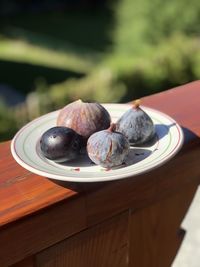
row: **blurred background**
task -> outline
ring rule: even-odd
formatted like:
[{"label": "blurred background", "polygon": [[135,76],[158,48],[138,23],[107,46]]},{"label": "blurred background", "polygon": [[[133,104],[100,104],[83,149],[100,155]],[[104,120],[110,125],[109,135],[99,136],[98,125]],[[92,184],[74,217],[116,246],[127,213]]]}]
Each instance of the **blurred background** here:
[{"label": "blurred background", "polygon": [[187,0],[151,0],[44,0],[0,0],[0,141],[11,139],[16,131],[29,121],[40,115],[59,108],[78,98],[89,101],[110,102],[125,102],[195,80],[200,78],[200,0],[190,0],[189,5]]}]

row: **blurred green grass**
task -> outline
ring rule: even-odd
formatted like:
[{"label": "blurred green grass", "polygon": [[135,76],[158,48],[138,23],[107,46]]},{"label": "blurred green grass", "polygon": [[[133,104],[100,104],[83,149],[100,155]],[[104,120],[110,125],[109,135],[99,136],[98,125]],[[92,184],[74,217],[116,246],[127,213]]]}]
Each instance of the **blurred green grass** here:
[{"label": "blurred green grass", "polygon": [[[1,24],[1,31],[10,36],[23,38],[32,43],[41,46],[58,49],[67,50],[73,53],[80,55],[84,53],[90,56],[97,52],[101,52],[106,50],[108,45],[112,42],[110,34],[110,29],[112,26],[113,14],[109,8],[103,8],[105,9],[91,10],[71,10],[64,12],[44,12],[36,14],[22,14],[7,18],[5,17]],[[28,33],[34,33],[32,35]]]},{"label": "blurred green grass", "polygon": [[[60,50],[51,49],[47,47],[42,47],[37,44],[33,44],[29,41],[24,38],[19,34],[16,39],[5,37],[0,37],[0,59],[5,60],[22,63],[28,63],[34,65],[34,64],[39,65],[46,67],[52,67],[53,69],[64,70],[68,71],[68,70],[86,73],[93,67],[94,63],[90,58],[82,55],[77,56],[76,52],[71,52],[67,47],[64,51]],[[26,35],[31,35],[32,37],[42,39],[36,34],[32,34],[27,31]],[[52,41],[50,38],[49,42],[52,43]]]},{"label": "blurred green grass", "polygon": [[[42,77],[48,84],[52,84],[63,81],[70,77],[79,77],[85,75],[91,71],[101,59],[103,54],[110,42],[108,31],[111,18],[110,14],[108,10],[100,10],[96,12],[83,12],[75,10],[67,13],[58,12],[51,12],[39,14],[29,14],[17,15],[9,18],[5,17],[2,21],[0,28],[0,81],[4,83],[8,82],[14,87],[25,92],[34,89],[36,80]],[[18,74],[25,72],[24,81],[23,76]],[[13,66],[8,64],[13,62]],[[6,65],[5,61],[8,61]]]}]

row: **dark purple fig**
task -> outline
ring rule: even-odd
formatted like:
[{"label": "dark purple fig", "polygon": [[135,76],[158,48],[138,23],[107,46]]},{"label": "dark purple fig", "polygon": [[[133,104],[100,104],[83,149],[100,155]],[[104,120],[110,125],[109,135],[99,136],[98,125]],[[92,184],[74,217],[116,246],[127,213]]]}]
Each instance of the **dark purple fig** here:
[{"label": "dark purple fig", "polygon": [[138,101],[134,101],[132,108],[131,108],[124,113],[121,118],[117,121],[116,126],[116,130],[120,132],[125,135],[128,139],[130,144],[133,145],[140,145],[145,143],[153,138],[155,134],[155,127],[153,121],[145,111],[139,107],[140,103],[139,99]]},{"label": "dark purple fig", "polygon": [[95,132],[108,128],[110,124],[111,119],[109,114],[108,112],[101,104],[97,103],[86,103],[80,100],[71,103],[64,107],[60,112],[57,119],[57,125],[59,126],[63,126],[71,128],[86,139]]},{"label": "dark purple fig", "polygon": [[109,168],[123,164],[129,152],[129,143],[127,139],[124,135],[120,133],[115,131],[115,124],[111,124],[111,126],[106,130],[104,130],[97,132],[90,136],[87,142],[87,150],[89,158],[95,163],[104,167],[108,167]]},{"label": "dark purple fig", "polygon": [[74,130],[66,127],[53,127],[48,130],[41,136],[40,143],[40,147],[43,155],[47,158],[56,162],[63,162],[72,160],[76,158],[80,155],[79,154],[81,149],[82,141],[82,137],[75,132]]}]

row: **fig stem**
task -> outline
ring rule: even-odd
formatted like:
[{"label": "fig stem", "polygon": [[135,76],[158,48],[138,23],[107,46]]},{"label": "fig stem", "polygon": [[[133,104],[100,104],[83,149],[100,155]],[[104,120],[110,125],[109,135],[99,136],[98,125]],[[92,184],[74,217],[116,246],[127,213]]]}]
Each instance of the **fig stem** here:
[{"label": "fig stem", "polygon": [[108,131],[113,132],[116,130],[116,124],[115,123],[111,123],[109,129],[108,127]]},{"label": "fig stem", "polygon": [[138,108],[140,106],[141,102],[141,100],[139,99],[135,100],[133,102],[133,108]]}]

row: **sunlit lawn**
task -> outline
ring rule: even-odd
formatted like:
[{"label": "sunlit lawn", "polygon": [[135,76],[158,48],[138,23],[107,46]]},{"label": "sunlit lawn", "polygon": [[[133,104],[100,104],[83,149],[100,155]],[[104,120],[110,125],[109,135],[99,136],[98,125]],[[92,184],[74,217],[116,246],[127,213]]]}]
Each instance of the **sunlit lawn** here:
[{"label": "sunlit lawn", "polygon": [[23,62],[61,69],[64,70],[68,70],[86,73],[92,68],[94,64],[90,58],[85,56],[77,55],[75,53],[67,51],[67,49],[64,51],[56,51],[56,50],[40,46],[36,44],[32,44],[26,40],[22,39],[13,39],[5,37],[0,37],[0,60],[7,60],[17,62]]},{"label": "sunlit lawn", "polygon": [[[109,40],[108,35],[110,19],[103,11],[95,12],[87,12],[71,11],[73,12],[62,13],[28,14],[18,15],[8,18],[3,18],[0,30],[0,83],[8,83],[20,90],[20,83],[23,91],[29,91],[31,88],[26,87],[34,87],[34,80],[43,77],[49,83],[54,83],[63,81],[70,77],[75,77],[84,75],[90,72],[101,60],[109,44]],[[29,78],[30,82],[26,82]]]}]

